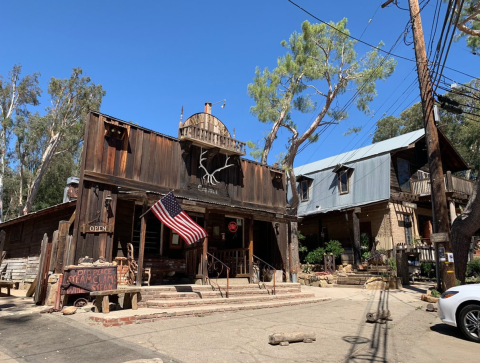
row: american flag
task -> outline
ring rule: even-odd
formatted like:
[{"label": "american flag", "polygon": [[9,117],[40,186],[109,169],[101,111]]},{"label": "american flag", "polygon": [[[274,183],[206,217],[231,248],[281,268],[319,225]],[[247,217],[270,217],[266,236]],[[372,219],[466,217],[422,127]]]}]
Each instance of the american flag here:
[{"label": "american flag", "polygon": [[158,201],[158,202],[153,205],[151,209],[158,219],[181,236],[185,242],[189,245],[207,236],[206,231],[190,218],[182,209],[176,200],[172,192],[170,192]]}]

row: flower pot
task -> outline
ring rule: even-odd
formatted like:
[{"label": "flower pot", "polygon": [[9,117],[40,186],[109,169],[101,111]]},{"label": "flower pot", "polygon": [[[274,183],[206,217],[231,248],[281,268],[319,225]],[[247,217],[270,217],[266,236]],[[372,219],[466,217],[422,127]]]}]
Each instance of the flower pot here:
[{"label": "flower pot", "polygon": [[292,283],[297,283],[297,273],[292,273],[291,276]]}]

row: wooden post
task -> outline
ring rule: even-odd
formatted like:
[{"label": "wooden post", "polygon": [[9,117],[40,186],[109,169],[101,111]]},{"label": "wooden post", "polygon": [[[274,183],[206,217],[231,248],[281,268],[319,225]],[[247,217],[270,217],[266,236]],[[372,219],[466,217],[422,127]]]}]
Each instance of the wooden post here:
[{"label": "wooden post", "polygon": [[[208,235],[205,239],[204,237],[203,246],[201,260],[201,266],[202,272],[201,270],[202,279],[202,283],[205,285],[208,277],[208,260],[207,256],[208,248]],[[207,231],[208,229],[209,211],[207,208],[205,211],[204,225],[204,229]]]},{"label": "wooden post", "polygon": [[0,265],[1,263],[1,259],[3,252],[4,246],[5,244],[6,234],[4,230],[1,230],[0,233]]},{"label": "wooden post", "polygon": [[359,212],[359,208],[355,208],[355,209],[352,214],[353,229],[354,237],[353,245],[354,259],[354,264],[357,268],[361,263],[361,257],[360,236],[360,231]]},{"label": "wooden post", "polygon": [[253,277],[254,279],[253,272],[253,256],[254,252],[253,239],[253,228],[254,220],[252,215],[249,219],[249,229],[248,233],[249,243],[249,267],[250,283],[254,282]]},{"label": "wooden post", "polygon": [[70,221],[60,221],[58,229],[58,244],[57,255],[56,259],[55,272],[59,273],[63,273],[64,266],[69,262],[65,260],[67,244],[67,238],[69,230],[70,225]]},{"label": "wooden post", "polygon": [[57,260],[57,253],[59,238],[59,231],[57,230],[55,231],[54,231],[52,239],[52,250],[50,262],[49,267],[49,271],[53,273],[54,269],[55,270]]},{"label": "wooden post", "polygon": [[35,290],[34,301],[37,304],[41,303],[41,298],[42,286],[44,281],[43,276],[44,278],[44,272],[46,261],[47,248],[48,242],[48,237],[46,233],[45,232],[43,239],[42,239],[40,256],[38,269],[37,276],[37,285]]},{"label": "wooden post", "polygon": [[[440,148],[437,129],[435,123],[433,110],[434,102],[433,91],[428,66],[429,61],[426,54],[424,37],[418,0],[409,0],[409,4],[417,69],[424,120],[426,145],[427,145],[428,161],[431,185],[431,193],[435,218],[434,223],[434,233],[450,233],[448,217],[447,203]],[[442,279],[442,287],[443,291],[456,285],[456,279],[453,267],[449,266],[447,274],[446,264],[441,263]],[[450,252],[452,248],[450,243],[446,243],[446,252]]]},{"label": "wooden post", "polygon": [[[136,286],[141,287],[143,276],[144,253],[145,249],[146,227],[146,217],[147,216],[143,215],[141,220],[140,241],[138,261],[138,264],[136,280]],[[142,214],[143,214],[147,211],[147,202],[145,201],[143,205]]]}]

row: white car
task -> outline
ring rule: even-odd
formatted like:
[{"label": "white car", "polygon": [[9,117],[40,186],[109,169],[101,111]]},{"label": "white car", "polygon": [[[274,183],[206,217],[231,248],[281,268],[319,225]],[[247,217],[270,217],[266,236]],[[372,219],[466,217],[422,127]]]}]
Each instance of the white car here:
[{"label": "white car", "polygon": [[458,327],[466,337],[467,339],[480,343],[480,284],[471,284],[469,285],[465,285],[453,287],[444,292],[438,302],[438,314],[441,320],[445,323]]}]

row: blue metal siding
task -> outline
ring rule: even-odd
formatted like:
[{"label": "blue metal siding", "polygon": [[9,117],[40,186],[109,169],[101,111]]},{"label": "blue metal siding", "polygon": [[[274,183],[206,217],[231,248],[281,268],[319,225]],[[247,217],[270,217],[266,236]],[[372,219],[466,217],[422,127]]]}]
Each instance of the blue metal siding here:
[{"label": "blue metal siding", "polygon": [[298,216],[304,216],[317,213],[323,213],[335,210],[343,209],[383,200],[389,199],[390,195],[390,154],[384,154],[363,160],[346,164],[345,165],[354,169],[350,178],[349,193],[340,195],[338,189],[338,185],[337,174],[332,172],[334,167],[307,175],[313,180],[310,186],[309,195],[309,201],[301,202],[298,209]]}]

